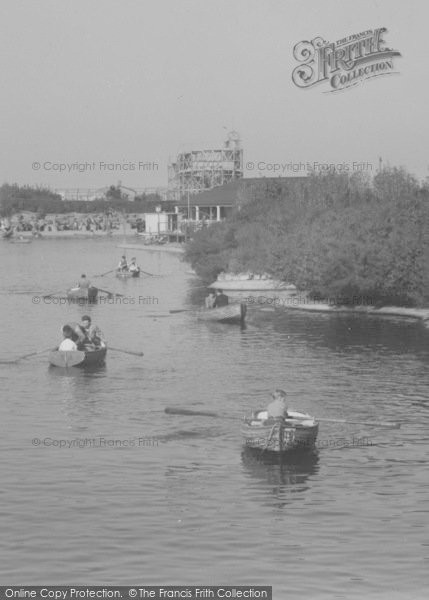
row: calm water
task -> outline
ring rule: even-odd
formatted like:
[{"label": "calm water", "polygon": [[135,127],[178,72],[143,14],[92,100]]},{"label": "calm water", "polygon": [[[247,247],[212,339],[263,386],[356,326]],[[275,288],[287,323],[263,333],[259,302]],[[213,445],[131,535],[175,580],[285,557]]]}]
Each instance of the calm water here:
[{"label": "calm water", "polygon": [[[114,240],[36,241],[27,245],[0,243],[1,360],[53,346],[60,338],[60,326],[89,312],[103,330],[111,346],[144,351],[144,358],[109,351],[106,366],[94,372],[49,370],[46,353],[12,365],[0,365],[1,399],[0,573],[3,584],[197,585],[202,584],[273,585],[274,599],[306,598],[425,598],[429,580],[429,331],[417,323],[395,320],[251,309],[247,328],[194,322],[191,312],[169,315],[169,309],[190,308],[198,299],[197,281],[174,254],[137,252],[142,269],[164,276],[121,282],[111,275],[94,280],[103,288],[120,292],[135,302],[79,307],[32,301],[32,295],[66,289],[84,272],[91,276],[115,265],[121,253]],[[402,421],[401,430],[321,422],[318,453],[269,464],[242,451],[239,429],[243,413],[266,404],[269,391],[280,386],[288,391],[292,406],[325,418]],[[216,411],[233,419],[165,415],[166,406]],[[93,438],[105,440],[100,448],[87,445]]]}]

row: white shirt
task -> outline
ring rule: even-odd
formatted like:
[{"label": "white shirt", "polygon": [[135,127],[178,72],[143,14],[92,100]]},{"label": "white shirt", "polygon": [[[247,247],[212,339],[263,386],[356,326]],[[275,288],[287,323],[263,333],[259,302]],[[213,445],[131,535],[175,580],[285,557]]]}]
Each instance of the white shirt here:
[{"label": "white shirt", "polygon": [[67,338],[62,341],[62,342],[59,347],[60,352],[61,351],[76,351],[77,347],[76,343],[72,340],[68,338]]}]

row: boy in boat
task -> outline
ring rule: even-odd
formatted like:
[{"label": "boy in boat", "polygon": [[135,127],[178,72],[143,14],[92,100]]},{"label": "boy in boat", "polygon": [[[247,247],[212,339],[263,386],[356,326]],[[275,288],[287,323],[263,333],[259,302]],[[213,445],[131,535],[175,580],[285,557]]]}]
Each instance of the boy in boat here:
[{"label": "boy in boat", "polygon": [[207,309],[212,309],[214,306],[215,298],[215,294],[213,290],[210,290],[208,295],[205,299],[205,305]]},{"label": "boy in boat", "polygon": [[229,300],[228,296],[223,293],[223,290],[219,289],[217,290],[216,291],[216,296],[214,301],[213,308],[218,308],[226,306],[229,304]]},{"label": "boy in boat", "polygon": [[73,334],[73,329],[68,325],[64,325],[62,331],[64,339],[61,343],[58,349],[60,351],[76,351],[77,347],[76,343],[72,340]]},{"label": "boy in boat", "polygon": [[128,266],[127,262],[126,257],[124,254],[121,258],[120,262],[119,262],[117,270],[120,271],[126,271],[128,270]]},{"label": "boy in boat", "polygon": [[80,328],[84,334],[84,338],[81,343],[87,348],[96,349],[105,346],[104,336],[99,327],[91,324],[91,319],[89,315],[84,315],[81,320]]},{"label": "boy in boat", "polygon": [[128,271],[131,273],[137,272],[141,269],[137,266],[135,257],[133,257],[128,267]]},{"label": "boy in boat", "polygon": [[86,278],[86,274],[82,274],[79,281],[77,285],[78,288],[83,289],[88,289],[90,286],[91,288],[91,283],[89,279]]},{"label": "boy in boat", "polygon": [[267,407],[268,418],[272,418],[279,419],[277,418],[287,419],[288,415],[286,401],[286,393],[282,390],[278,389],[270,395],[274,399]]}]

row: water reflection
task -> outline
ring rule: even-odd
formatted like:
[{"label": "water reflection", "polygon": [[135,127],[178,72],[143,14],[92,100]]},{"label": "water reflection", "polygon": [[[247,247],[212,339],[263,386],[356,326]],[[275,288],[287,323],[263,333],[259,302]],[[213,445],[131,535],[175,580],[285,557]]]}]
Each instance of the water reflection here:
[{"label": "water reflection", "polygon": [[279,503],[279,507],[287,504],[288,496],[292,493],[302,492],[310,488],[307,482],[309,477],[316,474],[319,469],[319,456],[317,452],[291,452],[282,454],[265,452],[247,447],[243,449],[241,456],[244,474],[262,485],[264,489],[270,492]]}]

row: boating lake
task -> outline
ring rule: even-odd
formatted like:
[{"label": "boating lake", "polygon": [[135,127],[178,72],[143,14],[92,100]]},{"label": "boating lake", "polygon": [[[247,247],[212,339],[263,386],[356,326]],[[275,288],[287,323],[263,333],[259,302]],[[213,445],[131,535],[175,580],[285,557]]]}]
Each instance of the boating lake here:
[{"label": "boating lake", "polygon": [[[128,251],[144,270],[161,276],[121,281],[112,274],[92,280],[95,285],[124,294],[129,301],[105,302],[90,307],[62,304],[39,296],[71,287],[83,272],[90,276],[115,267],[122,252],[116,239],[35,240],[30,244],[0,243],[1,360],[52,347],[61,340],[60,326],[87,313],[103,330],[110,346],[145,352],[144,358],[108,351],[106,366],[95,371],[49,369],[46,353],[0,368],[1,398],[0,574],[3,585],[272,585],[275,600],[300,598],[426,598],[429,581],[429,331],[421,323],[402,319],[312,313],[250,306],[246,327],[197,322],[190,311],[170,315],[169,310],[196,307],[205,294],[178,256],[164,252]],[[271,463],[242,451],[239,425],[244,413],[266,405],[274,388],[286,389],[292,407],[322,418],[401,422],[400,429],[320,422],[317,453]],[[225,418],[164,414],[166,407],[217,412]]]}]

